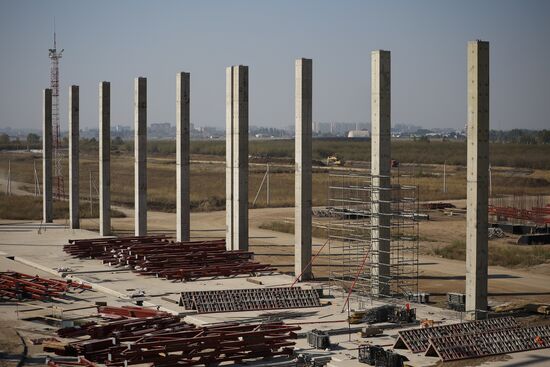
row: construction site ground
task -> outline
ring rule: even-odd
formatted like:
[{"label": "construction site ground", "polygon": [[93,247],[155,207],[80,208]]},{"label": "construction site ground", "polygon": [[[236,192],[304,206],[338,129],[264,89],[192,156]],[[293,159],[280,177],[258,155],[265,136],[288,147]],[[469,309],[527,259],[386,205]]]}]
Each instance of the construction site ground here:
[{"label": "construction site ground", "polygon": [[[62,249],[68,239],[99,237],[96,232],[85,230],[68,230],[64,221],[46,226],[31,222],[0,220],[0,271],[10,270],[50,277],[58,276],[60,267],[66,274],[94,284],[95,290],[81,293],[73,301],[51,304],[34,301],[23,304],[0,302],[0,345],[3,353],[0,365],[18,365],[20,357],[26,353],[27,358],[23,365],[43,364],[41,347],[29,345],[30,338],[53,336],[56,327],[39,322],[24,319],[62,313],[64,318],[77,318],[96,312],[91,307],[98,300],[116,306],[133,304],[128,295],[137,290],[145,291],[144,306],[157,307],[178,313],[184,310],[175,303],[180,291],[262,287],[291,285],[294,276],[279,273],[260,277],[262,285],[247,282],[246,276],[227,279],[204,279],[184,283],[137,275],[126,269],[111,268],[96,260],[81,260],[69,257]],[[329,353],[334,357],[329,366],[360,366],[357,360],[349,359],[357,356],[357,345],[363,343],[379,344],[388,347],[394,344],[397,329],[387,330],[382,337],[364,339],[359,337],[355,328],[347,334],[347,309],[343,312],[344,295],[338,291],[326,289],[325,293],[332,292],[331,305],[318,308],[284,310],[288,315],[281,314],[282,310],[225,313],[221,314],[187,315],[185,321],[197,324],[233,321],[258,321],[270,314],[277,314],[289,323],[300,323],[303,332],[313,329],[343,329],[343,334],[331,336],[331,342],[336,346],[330,351],[315,351],[308,346],[305,338],[297,339],[297,347],[305,352],[318,354]],[[461,320],[462,314],[439,307],[445,293],[451,291],[464,292],[464,262],[423,255],[420,259],[420,291],[431,293],[435,299],[440,298],[435,305],[412,305],[418,309],[418,317],[447,322],[455,322]],[[513,301],[550,302],[550,274],[547,263],[533,269],[511,269],[500,267],[490,267],[489,291],[491,304]],[[270,209],[251,209],[250,214],[250,246],[259,261],[271,263],[283,272],[292,272],[294,235],[257,228],[262,222],[292,218],[293,208],[274,208]],[[550,350],[541,350],[447,364],[454,366],[490,364],[512,366],[542,366],[550,364]],[[192,239],[204,239],[223,238],[225,231],[225,216],[223,212],[192,213]],[[464,216],[440,217],[421,225],[421,236],[432,238],[436,235],[464,236]],[[175,226],[175,215],[170,213],[149,212],[148,225],[151,233],[172,233]],[[130,233],[133,229],[133,210],[123,209],[128,217],[113,219],[113,226],[118,233]],[[438,364],[438,358],[415,355],[403,350],[402,354],[406,355],[413,366],[425,366]],[[321,279],[328,273],[326,258],[322,256],[314,263],[314,273]],[[97,221],[85,219],[81,222],[84,228],[97,226]],[[326,240],[314,239],[314,253]],[[260,365],[274,365],[275,361],[260,361]],[[431,246],[434,241],[423,241],[420,246]],[[359,304],[353,299],[351,309],[357,308]]]}]

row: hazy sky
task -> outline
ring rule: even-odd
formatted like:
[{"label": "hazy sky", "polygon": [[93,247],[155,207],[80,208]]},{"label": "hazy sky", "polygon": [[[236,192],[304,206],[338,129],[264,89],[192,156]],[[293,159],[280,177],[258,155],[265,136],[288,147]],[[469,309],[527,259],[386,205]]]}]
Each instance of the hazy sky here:
[{"label": "hazy sky", "polygon": [[491,41],[491,129],[528,128],[550,128],[550,1],[322,1],[255,1],[46,1],[0,0],[0,126],[41,128],[41,90],[49,86],[48,48],[52,46],[53,18],[56,17],[58,46],[65,49],[60,66],[62,127],[66,129],[68,85],[80,85],[81,127],[95,127],[98,123],[98,83],[103,80],[112,81],[112,124],[130,125],[133,121],[133,78],[139,76],[148,77],[148,122],[175,122],[175,76],[178,71],[191,72],[191,120],[197,125],[223,126],[225,119],[225,66],[242,64],[250,66],[250,124],[279,127],[294,123],[294,59],[304,57],[313,58],[314,121],[370,122],[370,51],[384,48],[392,51],[392,121],[432,127],[464,127],[466,115],[466,48],[468,40],[481,39]]}]

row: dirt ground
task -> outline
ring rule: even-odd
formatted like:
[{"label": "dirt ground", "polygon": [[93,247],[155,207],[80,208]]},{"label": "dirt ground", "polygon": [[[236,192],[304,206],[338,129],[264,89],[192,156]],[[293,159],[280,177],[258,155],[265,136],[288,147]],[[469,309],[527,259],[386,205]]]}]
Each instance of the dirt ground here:
[{"label": "dirt ground", "polygon": [[[490,303],[498,304],[510,301],[550,302],[550,264],[546,263],[535,267],[514,269],[497,266],[489,266],[489,291]],[[258,228],[262,223],[278,220],[291,220],[294,214],[294,208],[265,208],[263,209],[251,209],[249,213],[250,227],[250,249],[254,251],[259,261],[271,263],[284,273],[293,271],[294,257],[293,244],[295,235]],[[419,257],[419,291],[430,293],[434,301],[441,304],[447,292],[464,292],[465,282],[465,261],[452,260],[424,254]],[[459,214],[451,216],[435,213],[430,221],[420,222],[420,237],[430,239],[420,243],[421,253],[426,253],[430,249],[441,244],[465,239],[465,216]],[[191,219],[192,235],[193,239],[223,238],[225,231],[225,214],[222,210],[213,212],[192,213]],[[150,232],[174,233],[175,223],[175,214],[149,211],[148,224]],[[132,233],[134,224],[133,210],[125,208],[117,208],[126,213],[126,218],[113,219],[113,227],[120,233]],[[327,262],[328,246],[325,247],[313,265],[313,272],[319,277],[327,276]],[[314,254],[325,243],[326,239],[313,238]],[[82,224],[84,228],[95,228],[98,221],[85,219]],[[495,240],[500,242],[515,241],[512,237]],[[465,201],[455,201],[458,208]]]}]

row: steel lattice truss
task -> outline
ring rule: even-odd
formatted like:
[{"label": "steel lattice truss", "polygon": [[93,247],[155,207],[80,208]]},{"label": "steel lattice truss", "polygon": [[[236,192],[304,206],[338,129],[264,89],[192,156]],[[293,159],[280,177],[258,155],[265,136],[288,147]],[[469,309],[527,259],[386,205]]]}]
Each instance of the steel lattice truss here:
[{"label": "steel lattice truss", "polygon": [[280,287],[278,288],[261,288],[206,291],[196,291],[182,292],[179,304],[189,310],[195,310],[199,313],[228,312],[241,311],[296,308],[317,307],[321,306],[318,293],[312,289],[303,289],[299,287]]},{"label": "steel lattice truss", "polygon": [[439,356],[442,361],[450,361],[463,359],[474,358],[546,348],[550,348],[550,326],[534,326],[528,327],[516,328],[448,336],[430,338],[426,356]]},{"label": "steel lattice truss", "polygon": [[477,321],[437,326],[426,328],[414,329],[399,331],[397,340],[394,345],[394,349],[408,349],[414,353],[420,353],[426,351],[429,346],[429,340],[432,338],[444,337],[451,336],[449,337],[470,333],[477,333],[514,328],[518,327],[516,320],[512,317],[507,317],[503,318],[497,318]]}]

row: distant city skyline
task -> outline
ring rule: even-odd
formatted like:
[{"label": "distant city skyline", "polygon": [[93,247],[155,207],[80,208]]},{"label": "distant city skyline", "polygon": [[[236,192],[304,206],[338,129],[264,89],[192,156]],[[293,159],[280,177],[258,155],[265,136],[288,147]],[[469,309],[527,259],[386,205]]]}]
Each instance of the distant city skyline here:
[{"label": "distant city skyline", "polygon": [[139,76],[148,77],[148,121],[175,123],[175,76],[178,71],[191,72],[191,120],[196,125],[223,128],[225,117],[225,66],[242,63],[250,66],[250,122],[261,126],[283,128],[294,123],[294,59],[303,56],[313,58],[313,120],[319,122],[335,121],[370,122],[370,51],[377,49],[392,50],[392,120],[394,124],[403,122],[428,128],[463,129],[466,119],[466,43],[471,39],[489,40],[491,49],[491,129],[506,130],[515,128],[538,129],[550,128],[550,43],[546,40],[550,30],[550,2],[534,0],[520,1],[396,1],[378,2],[356,1],[252,1],[170,1],[156,2],[121,0],[117,1],[76,2],[67,0],[39,1],[20,0],[0,2],[0,127],[41,128],[41,90],[49,86],[49,61],[47,52],[53,42],[53,20],[55,15],[58,47],[66,49],[60,64],[61,97],[60,104],[62,130],[66,130],[68,89],[72,83],[80,86],[81,128],[97,128],[98,83],[104,79],[112,82],[112,124],[131,125],[133,120],[133,78]]}]

